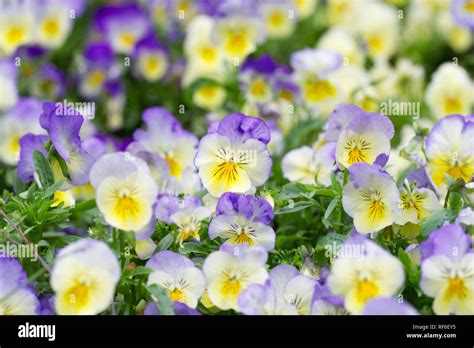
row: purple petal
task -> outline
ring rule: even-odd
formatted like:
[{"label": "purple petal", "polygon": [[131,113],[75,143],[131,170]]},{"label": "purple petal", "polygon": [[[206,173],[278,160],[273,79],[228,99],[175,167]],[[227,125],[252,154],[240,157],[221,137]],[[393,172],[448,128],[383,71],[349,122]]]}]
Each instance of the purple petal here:
[{"label": "purple petal", "polygon": [[47,156],[48,154],[46,150],[42,145],[48,140],[48,136],[40,135],[26,134],[21,138],[19,142],[20,146],[20,158],[18,164],[18,174],[20,179],[23,183],[27,183],[33,180],[34,176],[35,168],[33,160],[33,154],[35,150],[40,151],[43,155]]}]

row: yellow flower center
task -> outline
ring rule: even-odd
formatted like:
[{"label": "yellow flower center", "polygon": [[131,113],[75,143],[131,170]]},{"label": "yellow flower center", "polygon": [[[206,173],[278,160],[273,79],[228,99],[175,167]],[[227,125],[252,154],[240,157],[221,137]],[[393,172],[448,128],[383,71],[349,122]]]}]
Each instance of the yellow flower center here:
[{"label": "yellow flower center", "polygon": [[450,300],[455,297],[459,299],[463,299],[467,297],[468,293],[468,291],[464,283],[464,280],[458,277],[450,278],[448,287],[445,293],[445,296],[446,300]]},{"label": "yellow flower center", "polygon": [[200,87],[198,93],[203,97],[206,99],[212,99],[217,95],[219,88],[218,86],[214,85],[206,85],[208,86],[204,86]]},{"label": "yellow flower center", "polygon": [[220,180],[224,180],[228,185],[231,185],[238,181],[238,171],[239,165],[236,163],[232,161],[226,161],[228,162],[223,162],[217,165],[214,171],[213,176]]},{"label": "yellow flower center", "polygon": [[94,70],[89,76],[89,82],[92,86],[96,87],[101,85],[102,84],[104,80],[104,73],[98,70]]},{"label": "yellow flower center", "polygon": [[54,37],[58,35],[60,31],[60,28],[58,23],[57,20],[51,18],[44,21],[42,27],[44,32],[49,36]]},{"label": "yellow flower center", "polygon": [[244,230],[243,230],[235,236],[230,242],[231,245],[244,244],[251,246],[255,245],[255,243],[251,235]]},{"label": "yellow flower center", "polygon": [[363,139],[353,139],[348,140],[344,147],[345,152],[344,156],[347,163],[349,165],[360,162],[368,162],[369,158],[367,153],[371,148],[371,144]]},{"label": "yellow flower center", "polygon": [[418,218],[422,218],[426,216],[426,212],[423,207],[424,198],[421,194],[415,193],[411,193],[405,192],[407,193],[402,193],[400,197],[401,201],[402,209],[407,210],[413,208],[415,209]]},{"label": "yellow flower center", "polygon": [[444,104],[444,108],[445,114],[452,114],[459,113],[461,110],[462,112],[462,104],[458,97],[449,97],[445,99]]},{"label": "yellow flower center", "polygon": [[229,32],[225,45],[225,50],[234,56],[238,57],[243,54],[248,50],[249,45],[249,41],[247,37],[243,32],[236,30],[230,33]]},{"label": "yellow flower center", "polygon": [[367,302],[367,301],[376,296],[380,293],[380,289],[379,288],[373,281],[367,280],[363,280],[358,282],[356,290],[356,294],[357,300],[363,303]]},{"label": "yellow flower center", "polygon": [[270,26],[275,27],[281,27],[285,22],[285,14],[281,11],[280,11],[276,10],[278,11],[274,11],[270,14],[268,22],[269,22]]},{"label": "yellow flower center", "polygon": [[383,40],[378,36],[374,35],[370,37],[369,37],[367,41],[368,46],[371,52],[372,51],[374,53],[380,52],[382,50],[383,46]]},{"label": "yellow flower center", "polygon": [[115,207],[115,214],[123,219],[130,217],[137,217],[140,213],[140,206],[136,199],[134,198],[132,193],[127,190],[125,190],[117,196],[117,201]]},{"label": "yellow flower center", "polygon": [[211,46],[202,46],[199,52],[202,59],[204,61],[208,63],[210,63],[214,62],[217,58],[217,52],[215,48]]},{"label": "yellow flower center", "polygon": [[146,63],[145,68],[148,73],[151,74],[155,73],[159,69],[161,65],[161,61],[158,57],[154,56],[150,56],[146,61]]},{"label": "yellow flower center", "polygon": [[368,203],[368,218],[372,220],[378,220],[383,219],[386,211],[385,204],[382,200],[381,194],[377,191],[373,192],[367,191],[362,191],[362,199]]},{"label": "yellow flower center", "polygon": [[231,277],[225,281],[223,286],[221,290],[221,292],[223,296],[236,296],[241,292],[242,288],[241,282],[237,279],[235,277]]},{"label": "yellow flower center", "polygon": [[330,82],[326,80],[317,80],[311,81],[306,81],[303,86],[305,99],[310,102],[321,102],[327,99],[332,98],[336,96],[336,90],[334,86]]},{"label": "yellow flower center", "polygon": [[179,162],[174,159],[171,155],[167,155],[166,154],[165,159],[168,164],[170,169],[170,173],[173,177],[180,178],[183,171],[183,167],[179,164]]},{"label": "yellow flower center", "polygon": [[255,96],[257,98],[262,99],[266,96],[267,92],[267,85],[265,81],[261,79],[257,78],[259,79],[256,79],[251,83],[250,90],[251,95]]},{"label": "yellow flower center", "polygon": [[173,291],[169,290],[169,294],[172,300],[175,301],[183,302],[184,298],[184,294],[183,293],[180,289],[176,288]]},{"label": "yellow flower center", "polygon": [[5,36],[6,42],[10,45],[16,45],[20,43],[24,40],[26,33],[25,29],[21,27],[13,27],[6,31],[6,38]]},{"label": "yellow flower center", "polygon": [[121,35],[120,39],[123,45],[127,47],[130,47],[134,45],[136,39],[134,35],[128,32],[126,32]]},{"label": "yellow flower center", "polygon": [[75,307],[77,311],[81,309],[89,304],[90,296],[91,285],[84,282],[76,281],[64,294],[63,301],[70,306]]}]

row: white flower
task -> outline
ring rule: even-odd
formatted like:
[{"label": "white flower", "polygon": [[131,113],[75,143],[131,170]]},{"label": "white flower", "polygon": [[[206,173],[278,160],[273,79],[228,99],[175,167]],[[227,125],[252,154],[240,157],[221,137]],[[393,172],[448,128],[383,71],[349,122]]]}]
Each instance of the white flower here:
[{"label": "white flower", "polygon": [[55,306],[57,314],[85,314],[92,315],[97,314],[103,311],[112,303],[116,285],[119,279],[120,273],[120,267],[117,258],[112,251],[108,248],[106,244],[100,241],[83,239],[79,241],[72,243],[60,251],[56,259],[51,276],[51,286],[55,292]]}]

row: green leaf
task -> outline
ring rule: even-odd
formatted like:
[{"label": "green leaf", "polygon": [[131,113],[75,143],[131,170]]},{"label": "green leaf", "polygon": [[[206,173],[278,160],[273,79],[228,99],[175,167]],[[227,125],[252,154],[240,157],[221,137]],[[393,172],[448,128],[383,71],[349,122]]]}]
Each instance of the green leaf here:
[{"label": "green leaf", "polygon": [[457,214],[450,210],[442,209],[438,211],[421,220],[421,230],[420,234],[422,238],[427,238],[430,233],[442,226],[445,221],[451,221],[455,218]]},{"label": "green leaf", "polygon": [[340,201],[339,197],[335,197],[329,204],[328,207],[325,212],[324,217],[324,219],[328,219],[334,210],[338,205]]},{"label": "green leaf", "polygon": [[51,186],[54,182],[54,177],[53,170],[49,162],[43,154],[39,150],[35,150],[33,154],[33,160],[36,170],[38,174],[39,180],[43,187],[47,187]]},{"label": "green leaf", "polygon": [[60,189],[62,185],[66,182],[66,180],[65,178],[61,178],[61,179],[54,183],[50,186],[44,191],[44,196],[47,197],[54,195],[54,193]]},{"label": "green leaf", "polygon": [[316,250],[326,249],[328,245],[332,247],[334,244],[336,247],[343,244],[349,238],[347,237],[349,236],[340,234],[333,232],[331,232],[326,235],[322,236],[318,241],[316,245]]},{"label": "green leaf", "polygon": [[204,248],[202,244],[189,242],[187,243],[183,243],[183,244],[179,249],[179,253],[186,255],[188,255],[192,253],[206,255],[208,251]]},{"label": "green leaf", "polygon": [[447,205],[450,210],[457,214],[460,212],[463,207],[463,203],[462,196],[457,192],[452,192],[449,194],[448,203]]},{"label": "green leaf", "polygon": [[315,205],[315,203],[311,201],[299,201],[297,202],[290,202],[287,206],[281,207],[275,211],[275,215],[292,213],[306,209]]},{"label": "green leaf", "polygon": [[290,183],[283,186],[282,189],[277,198],[280,200],[286,200],[295,198],[304,197],[310,198],[314,195],[312,192],[312,187],[299,183]]},{"label": "green leaf", "polygon": [[148,285],[148,289],[153,298],[156,302],[161,315],[174,315],[174,307],[173,302],[170,297],[166,289],[156,284],[153,284],[149,286]]},{"label": "green leaf", "polygon": [[158,251],[166,250],[172,245],[174,241],[174,237],[172,233],[169,233],[159,242],[157,247]]}]

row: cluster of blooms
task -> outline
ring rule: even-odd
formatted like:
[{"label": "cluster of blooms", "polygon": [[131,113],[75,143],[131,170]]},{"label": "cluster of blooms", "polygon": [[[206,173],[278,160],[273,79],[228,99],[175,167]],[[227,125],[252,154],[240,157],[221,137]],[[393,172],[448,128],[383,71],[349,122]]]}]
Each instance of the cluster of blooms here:
[{"label": "cluster of blooms", "polygon": [[[176,314],[195,315],[231,311],[249,315],[404,314],[474,314],[473,192],[474,162],[474,84],[467,70],[456,62],[437,63],[425,89],[425,65],[402,50],[412,42],[423,42],[435,33],[455,52],[462,54],[472,47],[474,4],[473,0],[391,1],[363,0],[270,0],[120,1],[107,5],[87,4],[85,0],[0,1],[0,163],[0,187],[12,192],[0,199],[0,224],[6,238],[37,244],[47,260],[25,261],[0,251],[0,314],[63,314],[136,313],[154,316],[168,310]],[[38,191],[53,197],[38,213],[41,238],[30,241],[29,219],[18,218],[20,201],[29,199]],[[292,51],[279,63],[276,47],[294,39],[296,30],[320,25],[327,30]],[[302,213],[314,230],[294,227],[289,235],[281,215]],[[309,254],[297,260],[283,257],[292,236]],[[338,235],[337,253],[320,258],[325,238]],[[421,120],[420,110],[391,110],[391,102],[403,104],[406,99],[425,106]],[[67,217],[54,226],[40,222],[48,208]],[[182,118],[181,101],[198,110],[191,120]],[[31,280],[26,273],[39,265],[48,269]],[[301,125],[309,129],[304,140],[297,139]],[[398,122],[392,116],[412,116],[409,122]],[[81,35],[80,52],[71,40]],[[163,296],[172,301],[172,309],[164,307]],[[168,97],[160,101],[153,95],[156,90]],[[86,102],[62,102],[65,96]],[[285,196],[285,186],[297,192]],[[330,220],[335,210],[339,221]]]}]

